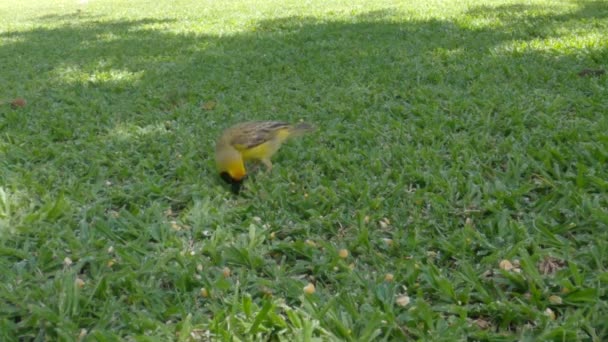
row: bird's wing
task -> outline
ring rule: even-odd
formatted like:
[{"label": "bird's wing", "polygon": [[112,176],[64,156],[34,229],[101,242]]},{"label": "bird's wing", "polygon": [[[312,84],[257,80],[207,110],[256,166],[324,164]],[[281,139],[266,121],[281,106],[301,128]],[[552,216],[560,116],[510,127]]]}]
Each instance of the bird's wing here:
[{"label": "bird's wing", "polygon": [[282,129],[287,129],[291,127],[287,122],[273,121],[266,121],[264,122],[257,122],[245,123],[234,127],[234,134],[231,140],[231,144],[238,150],[249,149],[257,146],[273,139],[278,132]]}]

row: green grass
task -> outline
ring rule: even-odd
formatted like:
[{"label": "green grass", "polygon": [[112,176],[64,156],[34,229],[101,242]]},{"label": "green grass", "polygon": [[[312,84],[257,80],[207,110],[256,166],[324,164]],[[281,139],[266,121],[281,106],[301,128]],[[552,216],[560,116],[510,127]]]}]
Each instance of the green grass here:
[{"label": "green grass", "polygon": [[[252,1],[118,1],[0,1],[0,320],[0,340],[168,341],[173,340],[355,340],[603,341],[608,338],[608,76],[578,77],[581,69],[608,69],[608,5],[602,1],[503,0],[487,1]],[[272,173],[254,173],[241,196],[233,196],[215,173],[212,151],[215,139],[231,123],[257,119],[304,120],[320,127],[317,133],[287,143],[276,156]],[[18,96],[27,100],[26,107],[12,109],[9,103]],[[303,287],[314,282],[317,292],[306,296]],[[512,262],[512,271],[498,267],[503,259]],[[200,107],[210,100],[218,103],[211,111]],[[339,249],[347,249],[350,255],[341,259]]]}]

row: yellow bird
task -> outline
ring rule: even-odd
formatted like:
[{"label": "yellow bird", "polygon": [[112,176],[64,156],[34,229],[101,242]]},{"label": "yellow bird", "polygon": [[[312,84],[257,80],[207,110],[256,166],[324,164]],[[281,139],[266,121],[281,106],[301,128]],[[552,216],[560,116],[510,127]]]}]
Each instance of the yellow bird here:
[{"label": "yellow bird", "polygon": [[247,161],[258,161],[264,164],[270,172],[272,168],[272,164],[270,159],[278,150],[284,141],[289,138],[299,136],[315,129],[312,125],[305,123],[301,123],[294,125],[285,122],[275,121],[262,121],[258,122],[248,122],[235,125],[225,130],[216,142],[216,162],[221,178],[232,186],[232,191],[238,195],[243,181],[246,176],[246,171],[244,163]]}]

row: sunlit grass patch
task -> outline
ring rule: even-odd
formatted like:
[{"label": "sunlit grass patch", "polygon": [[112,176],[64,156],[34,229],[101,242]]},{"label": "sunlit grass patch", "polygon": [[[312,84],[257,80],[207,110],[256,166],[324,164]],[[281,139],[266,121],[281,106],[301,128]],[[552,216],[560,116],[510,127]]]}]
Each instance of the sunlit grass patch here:
[{"label": "sunlit grass patch", "polygon": [[97,66],[92,68],[94,70],[83,70],[79,67],[75,66],[62,66],[53,70],[52,75],[58,83],[75,84],[85,85],[111,83],[123,83],[130,84],[135,83],[142,78],[144,71],[140,71],[134,72],[127,70],[112,69],[107,67],[108,61],[100,61]]}]

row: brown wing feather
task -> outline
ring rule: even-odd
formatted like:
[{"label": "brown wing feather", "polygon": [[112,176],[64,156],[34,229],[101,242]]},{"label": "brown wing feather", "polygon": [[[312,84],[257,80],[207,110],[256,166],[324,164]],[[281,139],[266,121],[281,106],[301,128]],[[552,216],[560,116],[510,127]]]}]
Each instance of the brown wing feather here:
[{"label": "brown wing feather", "polygon": [[249,149],[257,146],[272,139],[278,130],[290,127],[289,123],[277,121],[267,121],[265,122],[254,122],[244,123],[236,126],[232,129],[239,131],[239,134],[235,135],[231,141],[231,145]]}]

